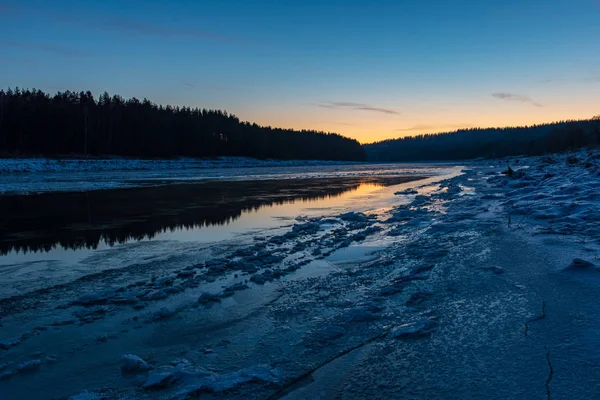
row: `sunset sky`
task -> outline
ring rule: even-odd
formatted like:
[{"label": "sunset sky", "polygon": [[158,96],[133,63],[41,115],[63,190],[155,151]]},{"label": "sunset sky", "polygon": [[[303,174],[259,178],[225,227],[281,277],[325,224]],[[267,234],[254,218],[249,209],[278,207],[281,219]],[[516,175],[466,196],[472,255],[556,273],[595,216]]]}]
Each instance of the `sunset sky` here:
[{"label": "sunset sky", "polygon": [[106,91],[128,97],[147,98],[157,103],[225,109],[244,120],[280,127],[314,129],[336,132],[367,142],[413,134],[454,130],[463,127],[521,125],[566,119],[587,118],[600,114],[600,0],[401,0],[391,1],[315,0],[294,1],[256,0],[192,0],[154,1],[126,0],[78,1],[57,0],[0,2],[0,87],[38,88],[53,93],[59,90],[91,90],[96,96]]}]

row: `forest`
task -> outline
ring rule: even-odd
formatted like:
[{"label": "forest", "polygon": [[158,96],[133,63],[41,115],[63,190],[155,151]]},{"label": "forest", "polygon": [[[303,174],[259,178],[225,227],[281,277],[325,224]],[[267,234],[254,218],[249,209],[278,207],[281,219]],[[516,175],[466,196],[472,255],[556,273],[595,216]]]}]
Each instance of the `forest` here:
[{"label": "forest", "polygon": [[454,132],[421,135],[383,141],[363,146],[370,161],[415,161],[452,160],[499,157],[521,155],[538,155],[579,149],[585,147],[593,147],[600,144],[600,116],[588,120],[564,121],[532,126],[482,129],[480,128],[461,130]]},{"label": "forest", "polygon": [[343,160],[362,161],[366,158],[364,150],[357,141],[337,134],[306,130],[300,131],[260,126],[255,123],[244,122],[234,115],[224,111],[185,107],[162,106],[145,99],[140,101],[134,97],[126,100],[118,95],[111,96],[105,92],[96,99],[91,92],[59,92],[52,96],[40,90],[17,89],[0,90],[0,153],[6,156],[25,155],[64,156],[70,155],[97,156],[118,156],[148,158],[240,156],[259,158],[322,160]]}]

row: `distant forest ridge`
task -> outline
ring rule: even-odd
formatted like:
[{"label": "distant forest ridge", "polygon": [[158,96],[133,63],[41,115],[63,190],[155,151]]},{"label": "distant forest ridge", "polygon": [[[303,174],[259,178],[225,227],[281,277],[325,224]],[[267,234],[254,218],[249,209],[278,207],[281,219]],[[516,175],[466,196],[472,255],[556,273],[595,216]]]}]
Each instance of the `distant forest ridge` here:
[{"label": "distant forest ridge", "polygon": [[519,155],[538,155],[578,149],[584,147],[594,147],[600,145],[600,116],[586,120],[571,120],[531,126],[499,128],[477,128],[460,130],[453,132],[421,135],[387,140],[370,144],[364,146],[369,161],[411,161],[452,160],[501,157]]},{"label": "distant forest ridge", "polygon": [[177,107],[157,105],[148,100],[125,99],[118,95],[111,96],[105,92],[96,99],[90,91],[80,92],[65,91],[51,95],[39,90],[9,89],[0,91],[0,152],[6,154],[45,155],[49,156],[72,154],[93,156],[112,155],[147,158],[241,156],[257,158],[362,161],[366,159],[365,151],[357,141],[337,134],[310,130],[301,131],[260,126],[254,123],[240,121],[238,117],[225,111],[185,107]]}]

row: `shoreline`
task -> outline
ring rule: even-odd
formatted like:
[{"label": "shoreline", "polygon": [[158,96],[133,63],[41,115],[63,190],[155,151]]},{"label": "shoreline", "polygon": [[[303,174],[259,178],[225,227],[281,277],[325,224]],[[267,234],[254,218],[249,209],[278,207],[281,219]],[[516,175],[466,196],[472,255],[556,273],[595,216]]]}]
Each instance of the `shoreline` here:
[{"label": "shoreline", "polygon": [[[128,397],[132,398],[192,396],[204,390],[216,398],[287,398],[342,397],[351,399],[372,398],[462,398],[594,398],[600,395],[597,340],[600,318],[596,300],[600,292],[600,195],[600,152],[580,152],[548,157],[520,158],[510,163],[516,174],[505,176],[506,160],[467,163],[458,176],[423,184],[418,181],[397,194],[407,201],[393,207],[354,211],[322,217],[298,218],[285,228],[257,232],[207,246],[188,245],[173,247],[158,258],[86,276],[68,284],[0,301],[3,312],[0,363],[9,363],[4,372],[7,398],[17,398],[25,389],[34,394],[52,387],[52,396],[95,395],[101,398]],[[72,376],[69,387],[47,386],[67,374]],[[133,359],[134,375],[120,374],[120,365],[128,369]],[[121,259],[105,253],[101,260],[113,264]],[[22,372],[35,363],[37,369],[30,373]]]},{"label": "shoreline", "polygon": [[272,165],[240,164],[239,159],[225,167],[221,164],[217,167],[206,164],[199,164],[203,167],[193,168],[188,164],[176,164],[176,168],[170,168],[170,164],[163,164],[163,168],[153,168],[156,164],[150,164],[147,169],[135,170],[104,170],[70,171],[66,170],[55,172],[49,171],[41,172],[1,174],[0,196],[29,195],[51,192],[83,192],[101,190],[164,186],[171,184],[192,184],[225,181],[235,182],[302,179],[355,178],[367,179],[373,176],[387,177],[408,176],[425,176],[443,174],[445,170],[451,169],[454,164],[379,164],[357,163],[319,162],[276,162]]},{"label": "shoreline", "polygon": [[46,173],[69,172],[136,171],[194,169],[223,168],[266,167],[291,166],[343,165],[357,165],[363,164],[367,162],[349,161],[311,160],[296,160],[260,159],[245,157],[219,157],[202,159],[192,158],[154,159],[116,157],[83,158],[74,156],[69,158],[31,157],[0,158],[0,174]]}]

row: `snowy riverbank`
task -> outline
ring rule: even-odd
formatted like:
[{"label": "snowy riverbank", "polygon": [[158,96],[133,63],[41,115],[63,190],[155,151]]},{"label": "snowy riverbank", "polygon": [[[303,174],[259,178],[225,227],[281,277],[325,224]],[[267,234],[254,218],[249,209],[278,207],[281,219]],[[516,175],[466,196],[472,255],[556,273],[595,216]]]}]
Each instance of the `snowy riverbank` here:
[{"label": "snowy riverbank", "polygon": [[[169,185],[179,183],[196,183],[210,181],[246,181],[302,179],[355,178],[375,176],[425,176],[442,174],[452,164],[385,164],[347,163],[328,161],[266,161],[236,158],[208,161],[148,161],[144,169],[134,169],[141,166],[134,163],[131,170],[122,169],[126,160],[117,160],[113,170],[108,169],[111,165],[107,159],[105,165],[85,164],[65,166],[56,165],[52,167],[40,165],[39,172],[24,172],[23,166],[11,166],[10,170],[23,169],[20,173],[0,174],[0,195],[24,195],[48,192],[80,192],[111,189]],[[34,163],[25,164],[32,168]],[[58,171],[52,172],[53,167]]]},{"label": "snowy riverbank", "polygon": [[113,171],[138,171],[224,168],[265,167],[280,167],[303,166],[359,164],[358,163],[339,161],[309,160],[262,160],[245,157],[218,157],[213,159],[197,159],[191,158],[169,159],[138,159],[118,158],[96,159],[81,159],[18,158],[0,158],[0,174],[42,172],[90,172]]},{"label": "snowy riverbank", "polygon": [[[405,183],[396,188],[402,204],[390,207],[375,206],[321,217],[300,217],[282,228],[259,231],[215,244],[177,243],[133,244],[125,250],[107,251],[84,263],[110,266],[67,283],[1,300],[0,355],[0,389],[6,399],[55,397],[94,398],[193,398],[205,392],[216,398],[261,399],[345,398],[488,399],[525,398],[587,399],[600,397],[600,353],[597,344],[600,321],[597,299],[600,294],[600,195],[600,152],[510,160],[513,176],[505,176],[506,160],[467,163],[462,174]],[[150,245],[161,253],[154,257],[142,257]]]}]

